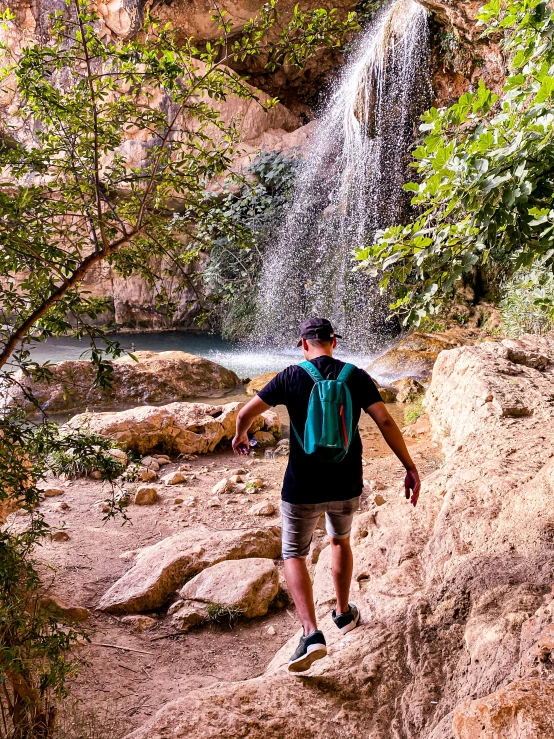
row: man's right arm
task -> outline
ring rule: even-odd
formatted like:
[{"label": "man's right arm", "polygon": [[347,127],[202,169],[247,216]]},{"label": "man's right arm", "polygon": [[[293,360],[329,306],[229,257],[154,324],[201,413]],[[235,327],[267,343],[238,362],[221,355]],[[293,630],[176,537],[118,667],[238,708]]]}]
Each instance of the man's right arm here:
[{"label": "man's right arm", "polygon": [[378,427],[388,445],[406,469],[405,488],[406,499],[411,500],[412,505],[416,506],[420,490],[420,481],[418,472],[416,466],[411,458],[400,430],[383,402],[374,402],[365,410],[374,421]]}]

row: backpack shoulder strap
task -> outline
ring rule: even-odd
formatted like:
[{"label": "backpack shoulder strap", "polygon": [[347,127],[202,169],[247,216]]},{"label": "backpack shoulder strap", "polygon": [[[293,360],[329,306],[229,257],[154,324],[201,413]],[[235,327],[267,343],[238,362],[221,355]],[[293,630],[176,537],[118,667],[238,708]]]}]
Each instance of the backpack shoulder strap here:
[{"label": "backpack shoulder strap", "polygon": [[308,373],[315,383],[325,380],[321,374],[317,369],[312,363],[308,361],[304,361],[297,365]]},{"label": "backpack shoulder strap", "polygon": [[347,382],[353,370],[355,369],[355,365],[350,363],[346,363],[340,373],[337,379],[338,381]]}]

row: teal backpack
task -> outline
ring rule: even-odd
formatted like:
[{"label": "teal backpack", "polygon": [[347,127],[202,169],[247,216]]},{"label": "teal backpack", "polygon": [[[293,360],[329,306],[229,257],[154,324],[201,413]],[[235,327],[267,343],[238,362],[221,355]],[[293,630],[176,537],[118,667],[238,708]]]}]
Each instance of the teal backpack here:
[{"label": "teal backpack", "polygon": [[355,366],[346,363],[336,380],[326,380],[311,362],[306,361],[297,365],[308,373],[315,383],[310,395],[303,441],[291,421],[291,426],[301,447],[306,454],[318,453],[321,461],[337,463],[342,461],[348,452],[353,435],[358,429],[352,427],[352,401],[347,382]]}]

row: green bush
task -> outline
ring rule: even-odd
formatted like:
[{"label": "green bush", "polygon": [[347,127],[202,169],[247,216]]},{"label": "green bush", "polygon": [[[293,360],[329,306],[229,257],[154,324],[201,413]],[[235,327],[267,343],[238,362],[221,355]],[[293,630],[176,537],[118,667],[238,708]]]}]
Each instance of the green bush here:
[{"label": "green bush", "polygon": [[516,338],[525,333],[545,334],[554,331],[554,277],[548,273],[541,273],[537,270],[516,272],[511,279],[504,284],[500,307],[504,330],[507,335]]},{"label": "green bush", "polygon": [[[204,273],[204,279],[211,297],[212,305],[208,320],[211,328],[229,339],[241,338],[249,334],[254,319],[258,285],[266,246],[279,227],[292,190],[298,160],[295,156],[277,151],[263,153],[256,157],[246,174],[256,180],[254,185],[244,185],[238,195],[230,194],[219,205],[215,205],[204,226],[206,237],[211,244],[208,263]],[[234,224],[232,231],[222,231],[218,226],[222,218]]]}]

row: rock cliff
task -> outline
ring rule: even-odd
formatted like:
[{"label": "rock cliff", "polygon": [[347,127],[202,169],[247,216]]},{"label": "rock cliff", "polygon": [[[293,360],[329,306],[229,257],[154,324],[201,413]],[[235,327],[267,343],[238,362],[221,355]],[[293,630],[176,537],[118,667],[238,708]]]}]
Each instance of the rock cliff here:
[{"label": "rock cliff", "polygon": [[444,464],[425,479],[419,506],[413,510],[397,489],[382,492],[387,502],[358,515],[353,533],[355,565],[352,597],[363,613],[361,626],[341,639],[331,621],[332,596],[328,549],[323,549],[316,567],[314,587],[321,626],[328,638],[329,656],[304,676],[292,678],[284,668],[298,635],[284,645],[261,677],[197,690],[171,701],[129,739],[177,739],[191,734],[221,739],[301,737],[399,739],[501,739],[525,737],[540,739],[552,736],[554,675],[554,554],[554,344],[528,338],[518,341],[491,342],[441,352],[436,363],[426,401],[436,439],[443,444]]}]

